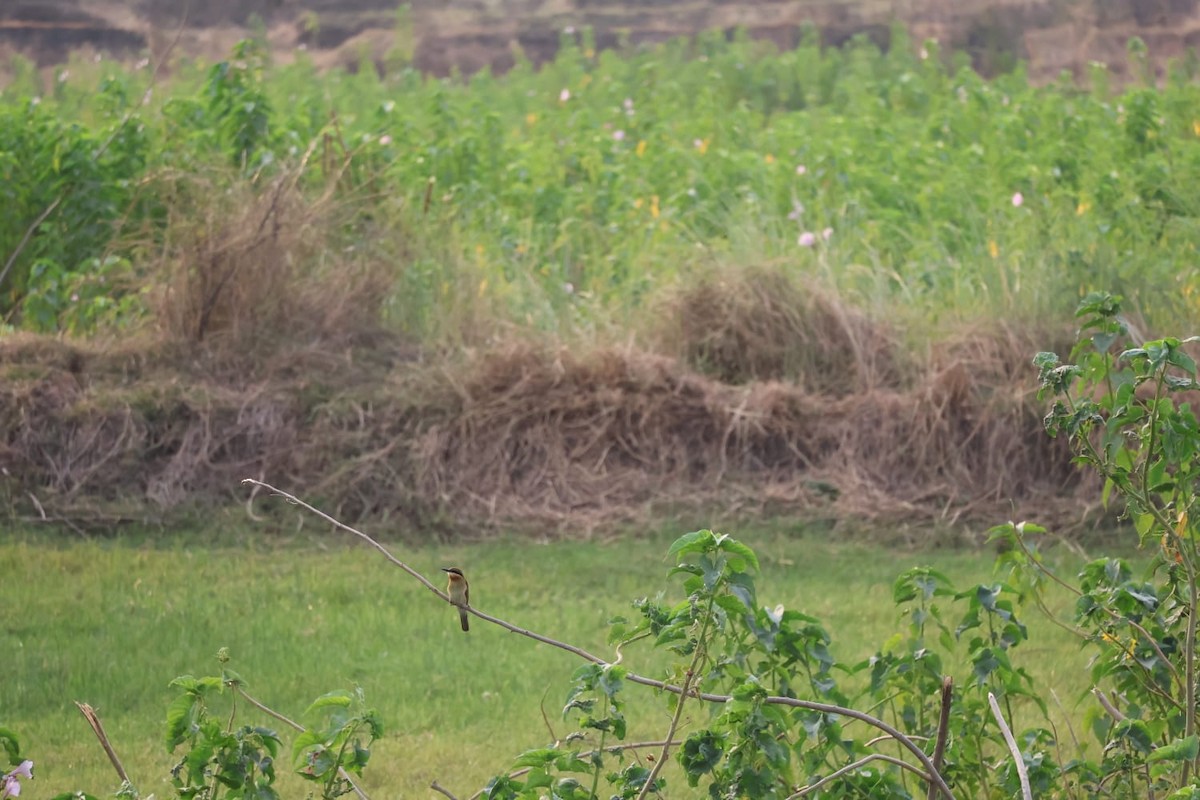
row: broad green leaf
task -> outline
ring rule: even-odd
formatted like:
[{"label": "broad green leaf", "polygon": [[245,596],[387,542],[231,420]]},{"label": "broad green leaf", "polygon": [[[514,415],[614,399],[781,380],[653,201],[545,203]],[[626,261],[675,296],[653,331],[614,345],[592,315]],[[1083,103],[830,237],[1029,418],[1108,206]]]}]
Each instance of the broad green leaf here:
[{"label": "broad green leaf", "polygon": [[169,752],[173,752],[175,748],[192,734],[192,724],[194,720],[193,710],[200,699],[199,695],[190,692],[186,692],[176,697],[168,706],[166,717],[167,726],[166,737],[166,745]]},{"label": "broad green leaf", "polygon": [[715,537],[712,531],[705,529],[682,535],[673,542],[668,550],[668,555],[672,556],[693,553],[702,553],[711,550],[715,542]]},{"label": "broad green leaf", "polygon": [[1147,761],[1154,762],[1166,760],[1179,762],[1195,760],[1200,753],[1200,737],[1194,734],[1185,738],[1177,739],[1168,744],[1156,748],[1147,757]]},{"label": "broad green leaf", "polygon": [[333,707],[346,708],[350,706],[353,700],[353,695],[349,692],[344,690],[340,690],[325,694],[316,699],[305,711],[306,716],[316,711],[324,708]]},{"label": "broad green leaf", "polygon": [[760,571],[759,562],[755,553],[752,548],[745,544],[729,537],[725,537],[720,542],[719,546],[721,550],[741,556],[753,567],[755,571]]},{"label": "broad green leaf", "polygon": [[524,767],[541,767],[546,765],[552,763],[562,755],[562,751],[556,748],[538,748],[523,752],[512,762],[512,769],[515,770]]},{"label": "broad green leaf", "polygon": [[15,766],[21,762],[20,751],[20,743],[17,734],[9,728],[0,727],[0,745],[3,749],[9,762]]}]

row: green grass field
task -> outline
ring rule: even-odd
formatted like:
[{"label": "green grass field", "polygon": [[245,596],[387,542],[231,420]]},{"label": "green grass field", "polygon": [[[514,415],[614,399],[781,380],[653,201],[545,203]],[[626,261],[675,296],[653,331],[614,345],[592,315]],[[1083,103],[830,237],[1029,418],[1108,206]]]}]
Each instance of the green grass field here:
[{"label": "green grass field", "polygon": [[[219,674],[215,653],[227,646],[252,695],[294,719],[321,693],[360,685],[388,727],[366,772],[364,787],[375,798],[434,796],[427,787],[434,778],[463,798],[506,767],[517,753],[549,741],[541,706],[559,737],[571,731],[559,714],[576,658],[477,621],[468,635],[460,632],[453,612],[369,548],[348,542],[344,533],[282,542],[239,530],[246,541],[215,546],[179,534],[167,544],[117,540],[76,542],[30,535],[7,536],[0,545],[0,573],[5,574],[7,621],[0,633],[6,675],[0,683],[0,724],[20,733],[25,753],[37,763],[36,797],[81,788],[102,795],[117,784],[106,758],[71,701],[85,701],[96,707],[129,773],[144,794],[171,795],[164,781],[174,761],[162,744],[169,680],[181,674]],[[477,544],[394,548],[396,555],[431,577],[440,565],[459,564],[472,579],[472,600],[482,610],[605,655],[606,620],[629,609],[629,601],[667,588],[665,551],[675,532],[607,541],[538,543],[516,538]],[[961,589],[991,576],[992,553],[972,548],[920,551],[847,541],[815,531],[742,532],[762,560],[759,601],[799,609],[822,619],[833,636],[833,652],[843,664],[869,657],[900,625],[891,597],[891,580],[909,566],[930,565],[947,572]],[[1013,656],[1059,697],[1078,722],[1086,656],[1070,638],[1040,618],[1028,615],[1032,637]],[[630,740],[658,738],[670,720],[664,703],[649,690],[631,685]],[[631,670],[653,675],[662,658],[630,647],[625,663]],[[300,796],[300,780],[283,775],[284,796]],[[1039,723],[1030,707],[1017,727]],[[670,796],[679,796],[684,783],[676,776]],[[244,720],[272,722],[243,709]],[[1064,737],[1061,709],[1050,707]],[[1069,557],[1062,564],[1070,573],[1077,558]]]}]

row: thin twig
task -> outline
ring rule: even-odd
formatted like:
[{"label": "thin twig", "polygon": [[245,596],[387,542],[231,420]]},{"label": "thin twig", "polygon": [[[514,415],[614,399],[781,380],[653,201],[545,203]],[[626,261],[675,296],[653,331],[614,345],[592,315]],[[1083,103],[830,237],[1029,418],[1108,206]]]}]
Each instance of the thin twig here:
[{"label": "thin twig", "polygon": [[74,702],[89,724],[109,758],[123,784],[132,784],[119,758],[113,748],[94,709],[88,703]]},{"label": "thin twig", "polygon": [[1002,715],[1001,710],[994,694],[989,691],[988,699],[992,712],[1002,732],[1003,736],[1014,759],[1024,800],[1033,800],[1026,767],[1022,755],[1009,726]]},{"label": "thin twig", "polygon": [[45,208],[26,230],[23,237],[7,260],[4,267],[0,272],[0,286],[4,280],[31,237],[35,231],[65,198],[68,193],[64,192]]},{"label": "thin twig", "polygon": [[443,787],[435,780],[430,785],[431,789],[440,793],[453,800],[457,800],[456,796],[454,795],[448,790]]},{"label": "thin twig", "polygon": [[881,753],[873,753],[842,767],[829,775],[810,785],[788,796],[787,800],[795,800],[811,793],[847,773],[859,768],[872,761],[882,760],[913,772],[924,780],[929,781],[929,775],[900,759]]},{"label": "thin twig", "polygon": [[[953,792],[942,776],[934,768],[929,756],[909,737],[885,721],[851,708],[831,704],[780,696],[767,696],[763,702],[842,716],[861,721],[891,736],[919,762],[946,800],[956,800]],[[407,573],[445,602],[450,603],[449,597],[421,574],[390,553],[388,549],[368,535],[338,520],[290,494],[259,480],[248,478],[241,483],[259,486],[291,503],[307,510],[336,527],[360,538],[382,554],[387,560]],[[473,606],[464,606],[464,610],[479,618],[512,632],[572,653],[592,663],[607,667],[606,661],[583,649],[531,631],[480,611]],[[691,696],[709,703],[725,704],[732,698],[727,695],[690,691],[678,686],[630,672],[625,675],[626,681],[681,695],[686,691]]]},{"label": "thin twig", "polygon": [[[245,700],[257,709],[299,732],[307,731],[303,726],[262,703],[247,693],[240,684],[231,683],[232,688]],[[338,766],[339,777],[346,781],[358,797],[362,800],[370,800],[363,790],[357,785],[345,768]]]},{"label": "thin twig", "polygon": [[693,680],[695,676],[694,670],[698,665],[703,648],[698,645],[695,658],[684,679],[683,689],[678,698],[677,705],[672,719],[660,754],[649,774],[646,778],[636,799],[643,800],[647,794],[652,788],[662,767],[668,759],[672,742],[682,716],[683,707]]},{"label": "thin twig", "polygon": [[1125,720],[1126,716],[1112,703],[1101,689],[1097,688],[1093,688],[1092,692],[1100,704],[1115,722],[1120,722]]}]

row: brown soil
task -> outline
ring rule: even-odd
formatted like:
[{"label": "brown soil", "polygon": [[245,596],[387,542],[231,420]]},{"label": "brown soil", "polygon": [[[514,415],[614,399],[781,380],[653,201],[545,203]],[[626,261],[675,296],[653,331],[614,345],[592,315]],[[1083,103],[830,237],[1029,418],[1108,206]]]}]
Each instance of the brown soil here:
[{"label": "brown soil", "polygon": [[886,47],[894,21],[906,26],[914,40],[936,39],[945,46],[969,52],[977,68],[988,74],[1026,59],[1035,78],[1049,79],[1066,70],[1081,78],[1091,61],[1105,62],[1120,76],[1126,67],[1125,46],[1131,35],[1142,36],[1158,65],[1183,54],[1200,42],[1199,0],[913,0],[899,3],[876,0],[760,0],[733,4],[716,0],[657,0],[653,2],[599,2],[588,0],[416,0],[407,15],[398,15],[396,0],[211,0],[182,4],[174,0],[19,0],[0,6],[0,47],[30,55],[44,66],[62,62],[71,50],[88,47],[128,58],[163,49],[181,26],[180,52],[216,59],[253,27],[265,32],[281,59],[304,46],[320,64],[357,67],[365,57],[381,65],[411,58],[418,68],[442,75],[455,68],[467,74],[485,67],[501,70],[511,65],[516,44],[537,64],[554,56],[562,29],[592,27],[598,45],[651,43],[704,30],[741,28],[785,47],[795,44],[804,25],[816,26],[825,42],[834,46],[862,33]]}]

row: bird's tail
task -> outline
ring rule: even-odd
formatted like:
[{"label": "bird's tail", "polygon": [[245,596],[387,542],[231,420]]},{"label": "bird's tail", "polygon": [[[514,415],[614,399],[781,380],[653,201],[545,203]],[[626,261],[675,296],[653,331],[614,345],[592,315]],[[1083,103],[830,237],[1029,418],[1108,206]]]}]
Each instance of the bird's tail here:
[{"label": "bird's tail", "polygon": [[466,610],[460,608],[459,611],[460,621],[462,630],[465,632],[469,631],[468,614]]}]

